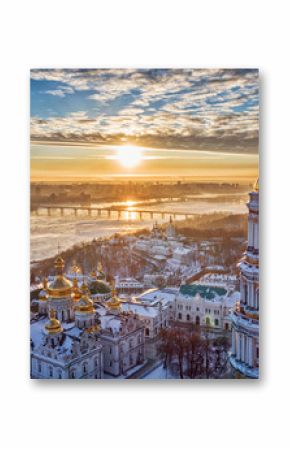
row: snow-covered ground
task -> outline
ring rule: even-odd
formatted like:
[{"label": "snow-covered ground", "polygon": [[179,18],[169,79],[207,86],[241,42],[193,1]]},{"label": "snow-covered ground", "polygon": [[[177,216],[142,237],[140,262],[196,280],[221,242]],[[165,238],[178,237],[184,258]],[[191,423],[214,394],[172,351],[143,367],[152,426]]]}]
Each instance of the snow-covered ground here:
[{"label": "snow-covered ground", "polygon": [[142,375],[142,379],[178,379],[178,377],[175,377],[169,370],[164,368],[162,362],[162,364],[154,369],[149,373],[143,376]]}]

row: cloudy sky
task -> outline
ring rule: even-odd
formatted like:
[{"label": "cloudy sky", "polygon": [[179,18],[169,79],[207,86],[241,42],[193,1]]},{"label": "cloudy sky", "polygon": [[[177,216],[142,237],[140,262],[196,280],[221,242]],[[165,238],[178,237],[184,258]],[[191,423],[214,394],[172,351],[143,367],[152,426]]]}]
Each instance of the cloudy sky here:
[{"label": "cloudy sky", "polygon": [[190,69],[153,69],[140,70],[130,69],[48,70],[36,69],[31,71],[31,177],[64,177],[112,175],[166,176],[174,174],[182,176],[227,177],[244,176],[255,177],[257,173],[258,155],[259,98],[258,71],[253,69],[228,70],[208,69],[204,70]]}]

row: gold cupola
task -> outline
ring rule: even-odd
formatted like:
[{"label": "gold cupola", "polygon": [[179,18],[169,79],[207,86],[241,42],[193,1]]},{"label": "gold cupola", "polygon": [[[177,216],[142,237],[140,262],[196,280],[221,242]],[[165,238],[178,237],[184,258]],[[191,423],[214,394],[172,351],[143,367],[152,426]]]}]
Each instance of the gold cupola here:
[{"label": "gold cupola", "polygon": [[54,298],[60,298],[68,296],[70,296],[72,292],[72,283],[65,277],[63,273],[64,265],[64,261],[59,254],[55,260],[54,265],[56,273],[56,275],[53,281],[49,284],[47,288],[48,296]]},{"label": "gold cupola", "polygon": [[89,291],[87,286],[83,281],[83,283],[80,290],[81,290],[81,296],[75,307],[75,311],[77,312],[86,313],[94,313],[93,301],[90,299],[88,295]]},{"label": "gold cupola", "polygon": [[57,319],[56,318],[56,314],[54,310],[52,309],[51,308],[49,315],[49,320],[45,326],[45,331],[46,329],[47,333],[51,335],[59,333],[63,331],[63,329],[59,320]]},{"label": "gold cupola", "polygon": [[73,285],[72,290],[75,303],[76,302],[81,298],[81,291],[78,285],[78,279],[75,277],[73,280]]},{"label": "gold cupola", "polygon": [[120,310],[121,300],[117,297],[115,285],[115,281],[113,281],[112,284],[112,299],[107,302],[107,306],[111,309],[116,311],[119,310]]}]

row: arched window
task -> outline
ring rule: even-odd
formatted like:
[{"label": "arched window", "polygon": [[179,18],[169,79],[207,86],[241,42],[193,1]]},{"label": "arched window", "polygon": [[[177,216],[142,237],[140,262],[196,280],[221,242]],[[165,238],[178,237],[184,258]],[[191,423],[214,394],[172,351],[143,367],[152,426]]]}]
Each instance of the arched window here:
[{"label": "arched window", "polygon": [[53,377],[53,369],[50,365],[49,368],[49,377]]},{"label": "arched window", "polygon": [[38,361],[38,372],[41,372],[42,364],[41,366],[41,361]]},{"label": "arched window", "polygon": [[225,323],[225,330],[228,330],[229,328],[229,324],[227,323]]},{"label": "arched window", "polygon": [[60,369],[58,372],[58,379],[61,379],[62,377],[62,373]]},{"label": "arched window", "polygon": [[94,365],[96,369],[98,366],[98,361],[97,356],[94,360]]},{"label": "arched window", "polygon": [[200,323],[200,317],[198,316],[196,316],[196,325],[198,325],[199,327]]},{"label": "arched window", "polygon": [[191,320],[190,319],[190,315],[188,313],[187,315],[187,321]]},{"label": "arched window", "polygon": [[146,328],[145,331],[145,335],[148,336],[149,336],[150,333],[149,328]]},{"label": "arched window", "polygon": [[75,379],[75,370],[72,370],[71,373],[71,378],[74,379]]},{"label": "arched window", "polygon": [[182,314],[180,312],[178,315],[178,319],[182,320],[180,319],[182,319]]},{"label": "arched window", "polygon": [[87,363],[84,363],[83,366],[83,374],[86,374],[88,370]]},{"label": "arched window", "polygon": [[215,322],[215,326],[219,326],[219,320],[217,319],[215,319],[214,324]]}]

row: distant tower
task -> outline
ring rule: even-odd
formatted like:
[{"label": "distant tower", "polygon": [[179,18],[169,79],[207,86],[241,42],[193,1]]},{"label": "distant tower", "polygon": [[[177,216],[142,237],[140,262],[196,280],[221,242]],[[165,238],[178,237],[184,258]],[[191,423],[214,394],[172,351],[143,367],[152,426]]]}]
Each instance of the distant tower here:
[{"label": "distant tower", "polygon": [[85,285],[84,281],[80,289],[81,291],[81,296],[75,307],[75,323],[77,327],[82,328],[87,328],[92,327],[95,323],[95,311],[93,305],[93,301],[89,297],[89,290],[86,284]]},{"label": "distant tower", "polygon": [[172,218],[172,216],[170,216],[170,220],[169,223],[166,228],[166,232],[167,238],[172,239],[174,239],[176,235],[175,228]]},{"label": "distant tower", "polygon": [[65,277],[63,272],[64,268],[64,261],[59,254],[54,263],[56,274],[53,281],[48,284],[47,289],[47,308],[48,312],[54,310],[57,319],[63,322],[71,321],[74,317],[74,309],[73,284]]},{"label": "distant tower", "polygon": [[259,183],[257,181],[254,187],[254,191],[250,192],[247,205],[249,210],[248,219],[248,246],[244,257],[239,264],[240,272],[240,286],[241,296],[239,309],[236,310],[232,316],[232,347],[230,361],[234,369],[240,372],[247,377],[254,378],[259,378]]}]

